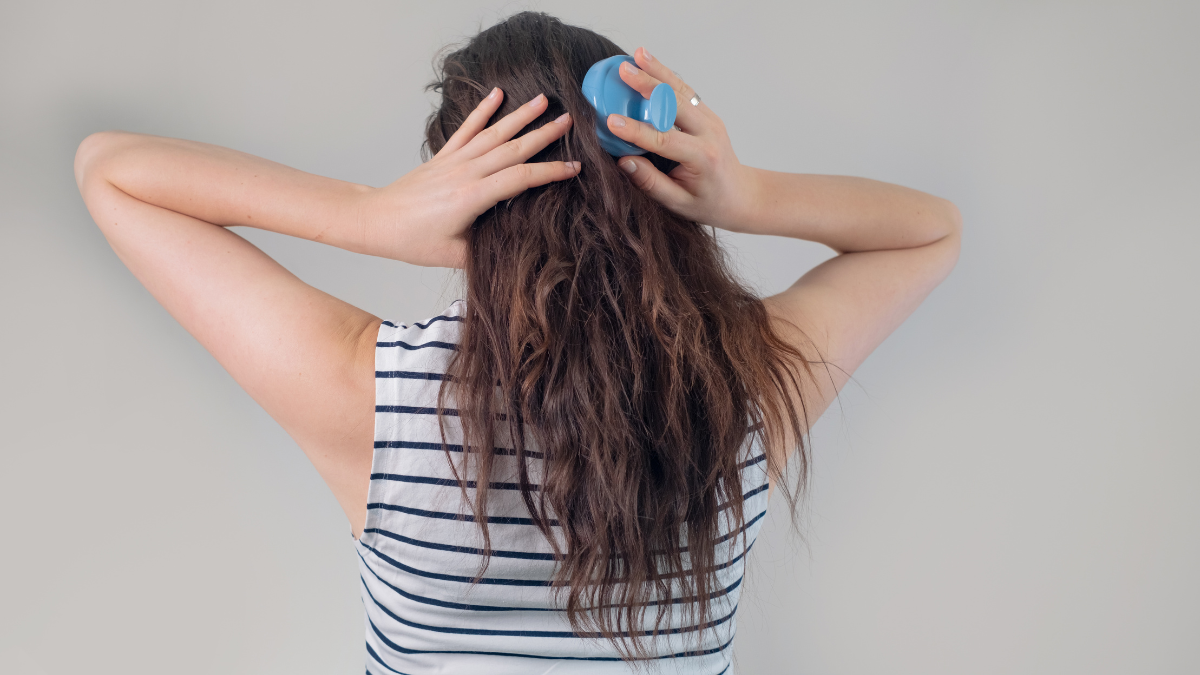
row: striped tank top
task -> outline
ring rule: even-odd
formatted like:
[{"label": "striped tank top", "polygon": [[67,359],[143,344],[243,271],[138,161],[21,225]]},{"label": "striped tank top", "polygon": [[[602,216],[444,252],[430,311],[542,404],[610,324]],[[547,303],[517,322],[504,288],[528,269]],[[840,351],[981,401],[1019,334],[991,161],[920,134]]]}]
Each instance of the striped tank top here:
[{"label": "striped tank top", "polygon": [[[362,598],[366,612],[366,673],[373,674],[605,674],[633,672],[607,640],[575,634],[555,601],[562,598],[550,586],[556,563],[551,546],[533,523],[515,485],[505,487],[503,475],[515,475],[515,458],[505,454],[499,429],[488,517],[493,554],[482,581],[471,584],[479,569],[482,537],[443,452],[436,413],[438,391],[460,331],[465,305],[460,299],[440,315],[412,325],[382,323],[376,347],[375,441],[365,529],[355,546],[359,559]],[[749,436],[744,453],[745,539],[723,522],[724,539],[716,556],[718,589],[709,609],[715,630],[705,630],[703,644],[697,649],[694,626],[671,614],[667,632],[648,644],[653,655],[648,673],[729,674],[737,605],[749,546],[754,542],[766,511],[768,492],[765,459],[756,435]],[[455,416],[446,415],[446,440],[452,452],[461,452],[461,433]],[[537,484],[538,460],[530,459],[531,482]]]}]

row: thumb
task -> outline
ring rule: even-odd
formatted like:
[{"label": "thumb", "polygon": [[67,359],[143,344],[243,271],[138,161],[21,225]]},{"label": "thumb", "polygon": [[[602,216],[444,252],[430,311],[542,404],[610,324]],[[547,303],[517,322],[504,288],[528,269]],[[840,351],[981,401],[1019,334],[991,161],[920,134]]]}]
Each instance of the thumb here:
[{"label": "thumb", "polygon": [[685,192],[643,156],[624,156],[617,160],[618,165],[635,185],[664,205],[670,208],[678,204],[680,200],[679,192]]},{"label": "thumb", "polygon": [[651,174],[658,171],[650,162],[643,157],[639,156],[626,156],[620,157],[617,161],[618,165],[630,178],[640,188],[647,189],[651,187],[655,181]]}]

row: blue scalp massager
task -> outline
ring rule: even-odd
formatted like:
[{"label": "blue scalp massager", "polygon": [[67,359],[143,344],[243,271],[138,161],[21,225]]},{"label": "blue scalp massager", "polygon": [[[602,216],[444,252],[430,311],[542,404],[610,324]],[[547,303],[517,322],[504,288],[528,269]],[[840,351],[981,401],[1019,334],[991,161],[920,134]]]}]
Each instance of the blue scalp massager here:
[{"label": "blue scalp massager", "polygon": [[609,154],[617,157],[631,155],[644,155],[646,150],[620,139],[608,130],[607,117],[611,114],[619,114],[651,124],[656,130],[664,132],[673,128],[677,111],[676,97],[670,85],[662,82],[654,88],[648,100],[621,79],[619,73],[620,63],[627,61],[637,66],[634,58],[626,55],[616,55],[597,62],[590,67],[582,83],[582,92],[597,112],[596,131],[602,146]]}]

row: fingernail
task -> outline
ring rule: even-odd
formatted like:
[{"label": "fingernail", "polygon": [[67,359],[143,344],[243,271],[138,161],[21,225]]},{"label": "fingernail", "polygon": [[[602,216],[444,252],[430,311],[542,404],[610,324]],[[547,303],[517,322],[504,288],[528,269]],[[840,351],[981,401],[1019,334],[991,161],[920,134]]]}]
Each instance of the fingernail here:
[{"label": "fingernail", "polygon": [[492,90],[487,97],[489,99],[495,99],[499,90],[499,88],[497,87],[492,89]]},{"label": "fingernail", "polygon": [[565,123],[569,120],[570,116],[569,112],[565,113],[556,119],[555,122],[560,123]]},{"label": "fingernail", "polygon": [[578,161],[572,161],[567,163],[574,171],[578,172],[582,164]]},{"label": "fingernail", "polygon": [[527,104],[532,107],[537,105],[545,98],[543,93],[538,95]]},{"label": "fingernail", "polygon": [[623,170],[630,174],[636,172],[637,168],[636,162],[629,160],[621,164]]},{"label": "fingernail", "polygon": [[648,52],[645,47],[642,47],[643,54],[647,61],[653,61],[654,57]]},{"label": "fingernail", "polygon": [[628,62],[624,62],[625,69],[629,74],[634,75],[638,74],[639,70],[636,66]]},{"label": "fingernail", "polygon": [[616,127],[625,127],[626,123],[623,117],[619,115],[615,114],[610,114],[609,119],[611,120],[611,124]]}]

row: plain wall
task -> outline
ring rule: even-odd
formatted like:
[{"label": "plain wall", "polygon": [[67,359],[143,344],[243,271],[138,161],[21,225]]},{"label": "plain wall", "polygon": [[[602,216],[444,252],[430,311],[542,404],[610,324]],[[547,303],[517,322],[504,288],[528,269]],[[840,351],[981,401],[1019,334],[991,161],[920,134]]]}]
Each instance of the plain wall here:
[{"label": "plain wall", "polygon": [[[1192,2],[576,2],[26,2],[0,4],[0,632],[0,672],[17,674],[116,673],[362,673],[364,625],[352,541],[343,514],[298,447],[124,269],[90,218],[72,181],[72,154],[88,133],[116,128],[222,144],[335,178],[382,186],[417,166],[434,51],[522,9],[539,9],[606,34],[631,53],[642,44],[687,79],[724,120],[742,163],[780,171],[859,175],[909,186],[953,200],[964,214],[965,234],[958,268],[863,365],[814,431],[815,474],[801,521],[807,544],[790,531],[786,505],[778,498],[754,552],[735,645],[740,674],[1200,673],[1200,445],[1197,432],[1200,251],[1200,3]],[[453,276],[254,230],[238,230],[303,279],[385,318],[408,321],[435,315],[460,294]],[[724,238],[748,281],[765,294],[780,291],[833,251],[802,241],[734,235]]]}]

